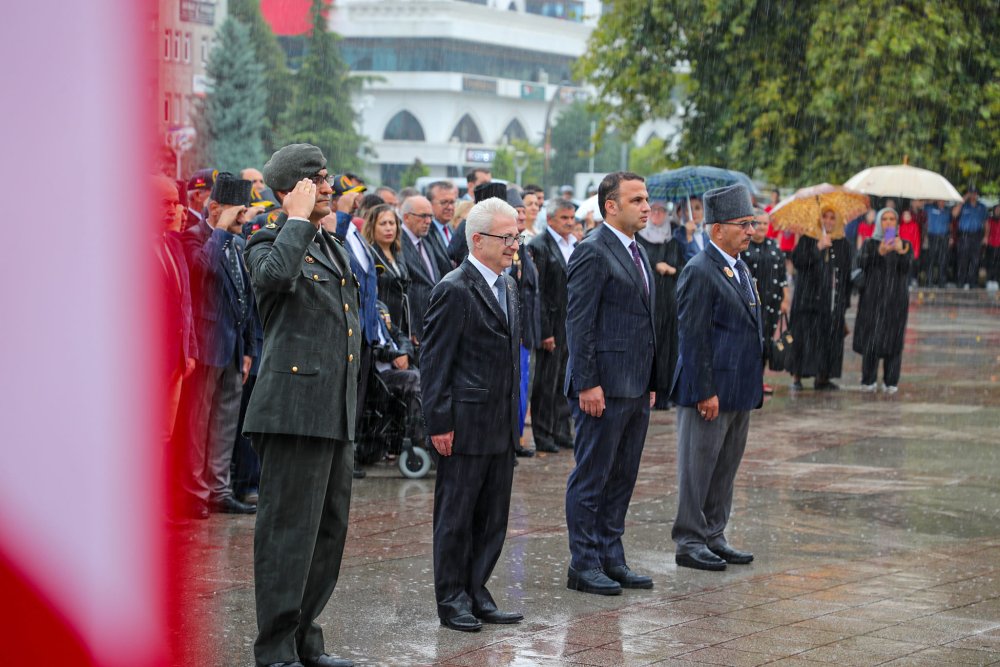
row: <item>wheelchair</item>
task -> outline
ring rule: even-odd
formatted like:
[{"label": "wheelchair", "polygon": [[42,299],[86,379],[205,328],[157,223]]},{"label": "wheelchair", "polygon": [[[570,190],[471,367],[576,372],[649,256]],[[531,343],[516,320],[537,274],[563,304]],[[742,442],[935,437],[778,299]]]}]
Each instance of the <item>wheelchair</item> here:
[{"label": "wheelchair", "polygon": [[403,400],[394,395],[373,367],[369,380],[366,399],[356,437],[356,459],[362,464],[372,464],[383,460],[387,454],[397,455],[398,468],[403,476],[410,479],[421,479],[430,472],[432,460],[425,442],[414,443],[406,432],[407,416],[407,405]]}]

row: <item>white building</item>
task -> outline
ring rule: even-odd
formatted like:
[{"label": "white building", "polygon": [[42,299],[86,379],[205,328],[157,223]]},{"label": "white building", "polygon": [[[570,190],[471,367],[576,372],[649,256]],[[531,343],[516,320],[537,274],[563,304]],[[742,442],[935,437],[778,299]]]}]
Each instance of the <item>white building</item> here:
[{"label": "white building", "polygon": [[543,142],[547,124],[555,121],[559,107],[586,93],[569,84],[573,61],[581,55],[602,8],[599,0],[544,1],[540,0],[338,0],[330,14],[330,29],[342,35],[341,52],[355,74],[380,78],[367,84],[354,103],[363,120],[362,132],[371,139],[377,156],[367,177],[375,182],[397,185],[400,174],[418,158],[431,169],[431,176],[460,176],[473,167],[492,164],[496,148],[513,139],[526,139],[538,145]]}]

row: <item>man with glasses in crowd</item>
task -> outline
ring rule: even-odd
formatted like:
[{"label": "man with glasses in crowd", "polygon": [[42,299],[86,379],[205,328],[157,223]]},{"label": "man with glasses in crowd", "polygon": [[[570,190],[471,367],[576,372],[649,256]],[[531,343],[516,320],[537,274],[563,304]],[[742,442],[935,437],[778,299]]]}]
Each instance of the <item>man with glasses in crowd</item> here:
[{"label": "man with glasses in crowd", "polygon": [[448,181],[437,181],[428,187],[428,199],[430,200],[434,217],[427,237],[428,245],[432,249],[442,275],[446,274],[455,266],[448,254],[448,247],[455,232],[451,228],[451,223],[454,217],[458,191],[454,184]]},{"label": "man with glasses in crowd", "polygon": [[676,544],[675,562],[680,566],[704,570],[724,570],[728,564],[750,564],[753,554],[730,547],[724,533],[731,509],[735,475],[741,461],[747,439],[750,410],[762,406],[763,341],[761,304],[758,290],[740,254],[749,247],[756,221],[748,189],[739,184],[710,190],[704,194],[704,220],[711,242],[688,262],[681,274],[678,286],[679,355],[671,397],[678,406],[678,508],[671,535]]},{"label": "man with glasses in crowd", "polygon": [[403,224],[401,228],[403,233],[401,240],[403,259],[411,279],[407,295],[409,303],[410,333],[419,355],[419,346],[423,338],[424,317],[431,291],[444,275],[427,240],[433,215],[431,203],[423,196],[413,196],[404,200],[402,207]]}]

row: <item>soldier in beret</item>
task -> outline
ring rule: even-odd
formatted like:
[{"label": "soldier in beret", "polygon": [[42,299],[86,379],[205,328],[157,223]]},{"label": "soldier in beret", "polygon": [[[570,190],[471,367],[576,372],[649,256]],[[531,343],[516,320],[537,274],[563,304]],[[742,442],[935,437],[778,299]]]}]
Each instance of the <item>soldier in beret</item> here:
[{"label": "soldier in beret", "polygon": [[[321,221],[330,214],[332,189],[322,151],[310,144],[293,144],[276,151],[264,168],[264,177],[283,207],[280,214],[249,237],[246,257],[264,328],[263,358],[243,426],[260,457],[261,469],[254,549],[255,592],[258,632],[254,649],[257,666],[316,667],[350,666],[354,663],[325,654],[323,631],[315,621],[328,602],[338,578],[347,530],[353,465],[353,447],[361,340],[358,286],[351,272],[349,255],[341,243],[322,228]],[[342,198],[337,205],[353,206],[353,200]]]}]

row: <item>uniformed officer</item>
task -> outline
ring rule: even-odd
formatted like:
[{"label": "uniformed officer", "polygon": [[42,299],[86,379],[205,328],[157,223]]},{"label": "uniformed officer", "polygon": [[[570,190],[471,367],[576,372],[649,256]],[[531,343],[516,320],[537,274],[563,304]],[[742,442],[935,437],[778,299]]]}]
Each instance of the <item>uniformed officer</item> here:
[{"label": "uniformed officer", "polygon": [[[325,654],[322,628],[315,622],[336,586],[346,536],[351,489],[360,338],[357,284],[351,272],[349,254],[334,237],[321,229],[321,220],[330,213],[332,191],[322,151],[310,144],[293,144],[276,151],[264,168],[264,177],[281,203],[283,211],[251,236],[247,245],[247,261],[264,328],[263,356],[257,382],[250,400],[244,428],[262,460],[254,550],[254,572],[258,634],[254,649],[258,666],[328,667],[354,664]],[[354,203],[347,196],[337,202],[341,213]]]}]

